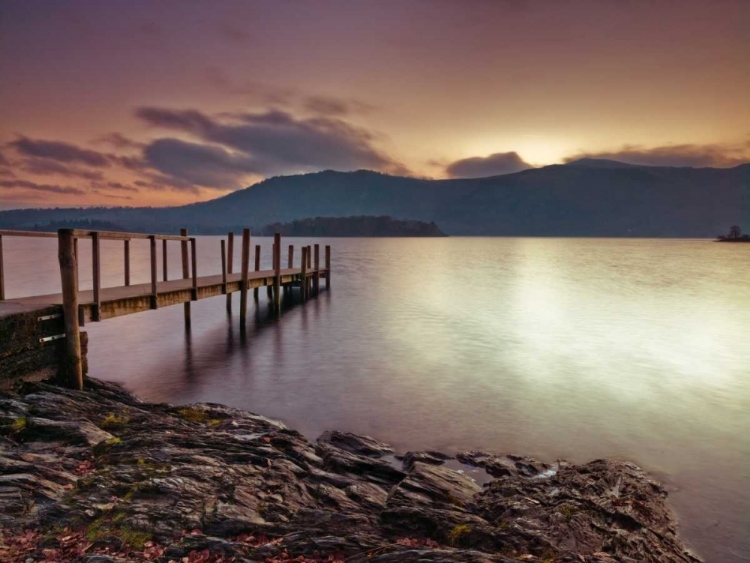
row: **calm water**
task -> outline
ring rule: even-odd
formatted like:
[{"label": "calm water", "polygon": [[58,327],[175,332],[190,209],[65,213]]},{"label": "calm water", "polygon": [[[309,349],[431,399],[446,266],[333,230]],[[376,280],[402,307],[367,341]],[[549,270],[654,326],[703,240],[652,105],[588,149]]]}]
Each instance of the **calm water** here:
[{"label": "calm water", "polygon": [[[280,418],[311,437],[332,428],[373,435],[404,450],[434,448],[446,451],[480,448],[582,462],[605,456],[635,460],[669,485],[683,534],[697,551],[713,562],[750,561],[750,245],[724,245],[688,240],[454,238],[446,239],[333,239],[333,290],[304,306],[288,309],[279,322],[270,319],[264,291],[244,336],[239,332],[236,297],[233,316],[227,316],[222,297],[193,304],[193,331],[186,335],[179,306],[89,325],[91,375],[117,381],[148,400],[181,403],[200,401],[219,402]],[[58,291],[55,241],[5,239],[9,296]],[[219,273],[219,238],[199,239],[199,273]],[[104,241],[105,284],[119,284],[122,276],[121,245]],[[133,243],[135,281],[147,281],[147,243]],[[174,245],[170,269],[176,278],[180,270]],[[264,245],[264,262],[270,263],[269,239],[254,239]],[[88,268],[81,270],[81,286],[91,286]],[[82,244],[82,260],[89,265],[87,244]],[[288,239],[298,246],[307,239]]]}]

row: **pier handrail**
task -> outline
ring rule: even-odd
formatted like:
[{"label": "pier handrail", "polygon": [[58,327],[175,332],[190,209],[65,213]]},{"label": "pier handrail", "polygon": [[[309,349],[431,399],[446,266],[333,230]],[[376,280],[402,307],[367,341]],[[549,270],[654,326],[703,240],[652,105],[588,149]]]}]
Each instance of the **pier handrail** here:
[{"label": "pier handrail", "polygon": [[[115,240],[148,239],[153,237],[157,240],[182,241],[189,241],[191,237],[185,236],[161,234],[153,234],[94,230],[72,229],[75,238],[91,238],[94,233],[98,233],[100,239]],[[58,232],[40,231],[15,230],[0,229],[0,236],[51,238],[58,238]]]}]

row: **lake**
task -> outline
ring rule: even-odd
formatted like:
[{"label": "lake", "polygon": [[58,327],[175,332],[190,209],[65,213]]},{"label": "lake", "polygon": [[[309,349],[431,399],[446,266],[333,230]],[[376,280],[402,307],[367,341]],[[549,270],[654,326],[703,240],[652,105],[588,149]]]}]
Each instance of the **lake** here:
[{"label": "lake", "polygon": [[[85,326],[90,336],[89,363],[92,376],[118,382],[147,400],[177,403],[218,402],[279,418],[313,439],[327,428],[372,435],[400,449],[491,450],[581,462],[607,456],[635,461],[668,485],[684,538],[707,560],[721,563],[750,561],[750,245],[722,245],[700,240],[493,238],[432,239],[285,239],[298,247],[313,241],[332,245],[332,291],[286,311],[278,322],[270,315],[264,289],[258,306],[251,305],[247,332],[239,332],[239,295],[235,295],[233,315],[227,315],[223,296],[193,304],[193,330],[185,333],[181,305]],[[5,239],[6,285],[9,298],[59,290],[55,239]],[[103,286],[122,284],[122,243],[103,241]],[[199,275],[220,272],[219,237],[198,238]],[[133,283],[148,281],[148,241],[132,242]],[[81,242],[81,287],[91,287],[89,242]],[[180,277],[177,243],[172,243],[170,277]],[[270,267],[270,239],[252,239],[263,246],[265,267]]]}]

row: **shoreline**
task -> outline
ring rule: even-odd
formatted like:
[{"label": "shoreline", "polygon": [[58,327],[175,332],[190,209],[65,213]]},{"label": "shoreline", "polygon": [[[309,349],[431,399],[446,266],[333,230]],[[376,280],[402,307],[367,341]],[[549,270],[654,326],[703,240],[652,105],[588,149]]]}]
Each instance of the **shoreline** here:
[{"label": "shoreline", "polygon": [[263,561],[281,563],[294,559],[385,563],[417,560],[563,563],[648,562],[696,563],[701,561],[683,547],[665,489],[632,463],[601,459],[584,464],[549,464],[521,456],[469,451],[452,456],[436,452],[411,452],[397,457],[388,445],[371,438],[333,431],[324,433],[315,443],[273,419],[216,404],[173,405],[146,403],[116,385],[87,378],[84,392],[71,391],[46,383],[25,383],[18,393],[0,392],[0,466],[5,474],[0,485],[0,559],[11,561],[85,561],[92,563],[135,561]]}]

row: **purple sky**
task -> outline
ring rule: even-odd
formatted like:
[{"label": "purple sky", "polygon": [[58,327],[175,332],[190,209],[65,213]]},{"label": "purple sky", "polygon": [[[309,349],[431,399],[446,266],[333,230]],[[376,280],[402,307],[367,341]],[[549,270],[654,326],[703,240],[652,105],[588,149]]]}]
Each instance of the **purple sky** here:
[{"label": "purple sky", "polygon": [[729,167],[750,159],[750,40],[750,1],[713,0],[649,1],[572,0],[564,2],[479,0],[260,2],[68,1],[0,0],[0,207],[67,205],[162,205],[209,199],[270,176],[330,169],[349,170],[362,168],[437,178],[501,174],[589,155],[647,164]]}]

